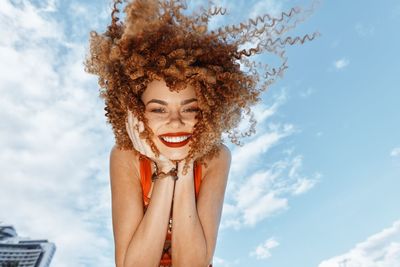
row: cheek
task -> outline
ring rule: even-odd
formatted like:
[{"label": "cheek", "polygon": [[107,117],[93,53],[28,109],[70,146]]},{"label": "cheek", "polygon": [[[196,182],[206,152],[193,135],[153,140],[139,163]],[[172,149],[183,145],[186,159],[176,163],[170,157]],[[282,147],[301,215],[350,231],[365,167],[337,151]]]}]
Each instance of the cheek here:
[{"label": "cheek", "polygon": [[145,112],[145,116],[147,120],[147,124],[154,133],[156,133],[157,129],[162,125],[165,120],[165,119],[158,116],[154,116],[153,114],[146,114]]},{"label": "cheek", "polygon": [[196,115],[192,114],[188,115],[184,117],[183,116],[183,120],[186,121],[184,122],[190,125],[195,125],[198,121],[198,119],[196,119]]},{"label": "cheek", "polygon": [[[147,126],[150,128],[154,135],[152,138],[154,140],[158,140],[157,136],[162,133],[164,133],[167,128],[168,130],[168,126],[166,126],[167,121],[168,119],[164,117],[152,114],[145,113],[145,116],[147,120]],[[193,131],[196,124],[199,120],[194,117],[196,116],[187,116],[186,118],[182,117],[183,122],[184,120],[185,126],[185,130],[192,131]]]},{"label": "cheek", "polygon": [[194,118],[196,119],[193,119],[193,123],[192,127],[195,128],[193,127],[197,126],[195,125],[201,121],[200,117],[199,119]]}]

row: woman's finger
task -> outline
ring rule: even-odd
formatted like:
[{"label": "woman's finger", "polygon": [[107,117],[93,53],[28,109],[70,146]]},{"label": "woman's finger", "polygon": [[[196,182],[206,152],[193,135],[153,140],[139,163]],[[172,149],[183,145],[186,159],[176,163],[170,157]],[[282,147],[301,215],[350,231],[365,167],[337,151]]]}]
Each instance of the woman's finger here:
[{"label": "woman's finger", "polygon": [[133,125],[132,130],[136,140],[139,148],[142,153],[146,153],[147,152],[143,141],[140,137],[139,131],[138,128],[138,120],[134,115],[133,117]]},{"label": "woman's finger", "polygon": [[141,121],[139,121],[139,128],[138,126],[139,133],[142,133],[144,130],[144,123]]},{"label": "woman's finger", "polygon": [[126,124],[125,122],[127,132],[132,142],[134,143],[133,136],[130,128],[131,126],[130,119],[131,121],[130,115],[130,111],[128,111],[127,119]]},{"label": "woman's finger", "polygon": [[128,132],[136,150],[141,153],[143,153],[143,151],[137,136],[136,136],[134,128],[135,128],[135,119],[133,113],[130,111],[128,111]]},{"label": "woman's finger", "polygon": [[135,125],[136,126],[134,130],[135,136],[142,153],[143,154],[150,158],[154,158],[155,156],[150,146],[147,142],[147,140],[143,139],[140,137],[140,133],[144,131],[144,124],[143,122],[138,120],[138,118],[134,117]]},{"label": "woman's finger", "polygon": [[[143,155],[144,155],[151,159],[156,160],[156,157],[149,144],[148,144],[146,139],[140,137],[140,132],[141,134],[144,130],[144,124],[143,122],[138,120],[138,119],[132,112],[128,110],[127,130],[131,140],[136,150]],[[168,161],[168,159],[164,157],[161,153],[157,160],[166,161]]]},{"label": "woman's finger", "polygon": [[138,150],[138,146],[136,141],[131,130],[131,127],[129,123],[127,121],[126,124],[126,129],[130,139],[135,149]]}]

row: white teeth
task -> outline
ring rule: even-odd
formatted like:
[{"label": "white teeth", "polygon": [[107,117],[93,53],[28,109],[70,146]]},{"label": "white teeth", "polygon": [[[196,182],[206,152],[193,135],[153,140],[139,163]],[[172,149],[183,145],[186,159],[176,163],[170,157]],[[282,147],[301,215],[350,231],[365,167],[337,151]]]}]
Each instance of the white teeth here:
[{"label": "white teeth", "polygon": [[188,136],[172,137],[161,137],[164,141],[172,143],[178,143],[184,141],[190,137],[190,135]]}]

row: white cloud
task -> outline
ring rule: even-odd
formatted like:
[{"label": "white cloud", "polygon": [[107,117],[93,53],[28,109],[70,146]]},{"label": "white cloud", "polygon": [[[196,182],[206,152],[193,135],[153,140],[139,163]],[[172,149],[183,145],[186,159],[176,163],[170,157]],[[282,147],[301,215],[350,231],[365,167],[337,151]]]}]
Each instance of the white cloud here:
[{"label": "white cloud", "polygon": [[393,148],[390,154],[390,156],[395,157],[396,157],[400,156],[400,147],[395,147],[397,148]]},{"label": "white cloud", "polygon": [[[283,149],[282,153],[287,156],[285,159],[276,161],[271,163],[266,160],[272,147],[278,146],[284,139],[299,131],[294,125],[290,124],[274,123],[268,120],[277,114],[278,109],[287,101],[287,94],[285,89],[283,89],[272,97],[273,104],[269,106],[262,104],[258,105],[253,108],[254,114],[257,121],[257,134],[244,143],[242,147],[235,146],[231,147],[232,153],[232,160],[226,200],[224,204],[221,229],[230,228],[239,229],[243,227],[252,227],[263,220],[288,209],[289,205],[289,198],[305,193],[315,186],[322,175],[318,173],[311,177],[307,177],[301,174],[301,168],[303,160],[301,155],[293,156],[293,149]],[[243,122],[238,129],[246,129]]]},{"label": "white cloud", "polygon": [[251,18],[255,18],[260,15],[269,14],[275,17],[279,17],[281,14],[283,10],[283,2],[285,1],[267,0],[263,0],[265,1],[257,1],[257,2],[252,8],[250,12],[250,16]]},{"label": "white cloud", "polygon": [[[317,173],[310,177],[306,177],[301,174],[302,160],[302,156],[290,156],[282,160],[277,161],[268,167],[261,165],[261,168],[249,176],[245,174],[241,176],[230,176],[235,180],[229,185],[227,193],[228,197],[224,207],[223,217],[221,229],[228,228],[239,229],[243,227],[252,227],[265,219],[284,211],[289,207],[288,203],[290,198],[307,192],[314,187],[321,177],[321,174]],[[238,178],[243,176],[245,178]]]},{"label": "white cloud", "polygon": [[260,260],[269,258],[270,256],[271,258],[271,249],[275,248],[275,247],[279,246],[279,242],[278,242],[273,238],[269,238],[263,243],[257,246],[254,251],[250,252],[250,256],[256,257],[256,258]]},{"label": "white cloud", "polygon": [[84,47],[83,43],[72,43],[65,35],[60,21],[49,12],[54,12],[57,7],[55,1],[49,1],[37,6],[26,0],[16,5],[11,1],[0,1],[0,8],[0,79],[0,90],[2,94],[0,101],[0,119],[5,127],[1,127],[0,138],[0,167],[2,171],[0,183],[0,195],[2,200],[0,204],[0,219],[5,223],[14,225],[19,235],[32,238],[48,239],[56,244],[57,250],[52,265],[56,267],[83,266],[111,266],[113,259],[113,247],[111,234],[110,207],[110,197],[108,181],[108,152],[105,144],[112,144],[111,135],[103,117],[103,105],[99,99],[94,77],[90,77],[83,71]]},{"label": "white cloud", "polygon": [[[257,134],[253,136],[250,140],[245,141],[243,146],[240,147],[236,146],[233,148],[231,170],[234,175],[240,175],[244,170],[248,170],[247,166],[249,166],[250,162],[258,158],[285,137],[289,136],[296,132],[296,130],[294,126],[290,124],[278,124],[266,121],[275,115],[280,106],[281,106],[286,102],[287,98],[286,90],[282,89],[279,93],[273,96],[273,104],[269,106],[261,103],[253,107],[252,110],[257,123]],[[240,124],[238,128],[241,131],[247,130],[248,123],[245,118]],[[260,129],[267,129],[262,132],[260,132]],[[225,134],[224,139],[228,138]]]},{"label": "white cloud", "polygon": [[369,237],[363,242],[356,244],[356,246],[348,252],[323,261],[317,266],[322,267],[360,267],[358,266],[367,267],[389,267],[400,266],[400,220],[393,223],[391,227],[384,229],[380,232]]},{"label": "white cloud", "polygon": [[[78,1],[71,1],[68,6],[68,8],[62,13],[69,19],[65,24],[66,31],[68,29],[69,38],[77,40],[85,39],[89,36],[89,32],[85,31],[82,31],[82,29],[94,30],[98,30],[102,33],[105,29],[105,21],[109,22],[111,10],[111,6],[104,3],[107,3],[103,1],[98,4],[93,4],[92,2]],[[94,17],[87,14],[95,14],[96,19],[92,19]]]},{"label": "white cloud", "polygon": [[[106,147],[112,144],[110,129],[106,127],[102,102],[98,98],[96,80],[83,72],[84,47],[88,44],[76,41],[88,24],[96,26],[106,13],[95,13],[93,7],[70,2],[66,12],[76,12],[75,23],[70,27],[52,13],[57,11],[57,1],[50,0],[37,6],[26,0],[15,6],[13,1],[0,1],[0,76],[1,81],[0,118],[4,126],[0,132],[0,167],[2,171],[0,183],[0,196],[7,201],[0,202],[0,220],[14,225],[20,235],[35,238],[45,238],[56,243],[57,249],[52,265],[56,267],[73,266],[113,266],[113,244],[111,239],[110,198],[108,179],[108,152]],[[263,159],[270,148],[295,132],[295,127],[290,124],[269,124],[266,131],[261,133],[242,148],[233,151],[233,178],[238,188],[243,187],[237,194],[230,193],[232,201],[224,204],[225,225],[237,228],[254,225],[271,215],[288,208],[289,197],[305,192],[311,188],[309,179],[299,174],[302,160],[294,156],[274,163],[269,168]],[[268,107],[261,105],[255,108],[256,119],[262,124],[276,113],[277,109],[285,100],[285,93],[279,95],[274,104]],[[248,179],[239,179],[239,174],[247,172],[257,159],[261,163]],[[238,265],[238,261],[230,262],[222,260],[222,266]],[[98,17],[80,15],[84,12],[100,14]],[[254,198],[246,199],[246,193],[257,192]],[[68,28],[73,34],[66,33],[64,27]],[[246,153],[248,157],[242,157],[240,153]]]},{"label": "white cloud", "polygon": [[[24,45],[22,41],[32,41],[39,42],[47,38],[50,38],[59,40],[62,38],[57,21],[51,21],[43,17],[47,15],[45,11],[52,8],[50,4],[41,11],[29,2],[25,1],[21,5],[15,6],[8,0],[0,1],[1,19],[0,21],[2,26],[0,29],[0,33],[2,37],[0,40],[0,44],[10,44],[18,41],[20,45]],[[44,14],[39,14],[39,12],[43,12]],[[15,26],[18,25],[18,28]]]},{"label": "white cloud", "polygon": [[319,179],[322,175],[318,173],[317,172],[314,179],[310,179],[300,178],[297,182],[293,184],[293,195],[299,195],[307,192],[315,186]]},{"label": "white cloud", "polygon": [[[276,113],[280,106],[281,106],[286,102],[287,98],[287,94],[284,88],[271,97],[273,103],[269,106],[261,102],[253,107],[251,109],[258,126],[266,123],[267,120],[272,117]],[[240,131],[246,131],[249,126],[249,116],[243,115],[244,116],[237,129]],[[270,124],[272,128],[276,129],[277,125]],[[224,139],[228,138],[227,135],[224,135]]]},{"label": "white cloud", "polygon": [[262,103],[252,108],[254,112],[257,122],[261,124],[274,115],[280,107],[286,103],[288,97],[287,94],[286,88],[282,88],[280,92],[278,92],[272,96],[273,100],[273,104],[271,106],[267,107]]},{"label": "white cloud", "polygon": [[244,210],[243,217],[244,221],[242,222],[246,225],[254,225],[266,217],[276,213],[276,212],[284,210],[288,207],[287,199],[276,197],[274,193],[269,193],[266,195],[262,195],[257,201],[256,205],[252,205],[246,206]]},{"label": "white cloud", "polygon": [[337,60],[333,63],[335,68],[339,70],[344,68],[348,66],[350,62],[349,60],[345,58],[340,58],[342,59]]},{"label": "white cloud", "polygon": [[247,168],[254,159],[260,158],[260,155],[267,152],[272,146],[277,144],[284,137],[288,136],[294,132],[294,126],[289,124],[281,125],[269,124],[270,130],[258,136],[253,140],[247,143],[241,147],[237,147],[233,150],[232,161],[232,172],[237,173],[241,173],[245,170],[249,170]]},{"label": "white cloud", "polygon": [[[231,24],[237,25],[238,21],[247,22],[250,18],[254,19],[258,16],[261,16],[268,13],[273,16],[278,17],[280,16],[283,9],[283,1],[270,0],[258,1],[249,9],[248,1],[240,0],[235,1],[221,0],[212,1],[214,7],[222,7],[226,10],[226,14],[224,15],[213,16],[209,22],[209,29],[212,30],[216,29],[222,26],[233,25]],[[189,9],[197,10],[199,6],[208,7],[205,3],[205,1],[197,0],[192,0],[189,5]]]}]

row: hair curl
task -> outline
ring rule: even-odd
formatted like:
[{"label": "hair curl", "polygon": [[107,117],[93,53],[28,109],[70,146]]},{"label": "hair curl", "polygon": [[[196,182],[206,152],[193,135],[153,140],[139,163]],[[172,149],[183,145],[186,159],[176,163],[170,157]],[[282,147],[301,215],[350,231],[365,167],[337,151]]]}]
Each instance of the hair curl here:
[{"label": "hair curl", "polygon": [[[201,8],[200,13],[194,12],[189,16],[182,15],[182,11],[187,9],[186,1],[182,0],[141,0],[129,1],[115,0],[111,16],[112,21],[105,33],[90,32],[90,50],[85,63],[87,72],[98,75],[100,88],[100,95],[105,101],[106,116],[114,131],[117,147],[124,149],[134,149],[125,128],[128,108],[140,119],[145,122],[145,130],[142,134],[157,156],[159,151],[151,140],[152,132],[144,115],[144,106],[140,98],[150,81],[163,79],[171,90],[178,91],[190,84],[195,88],[200,110],[193,134],[187,163],[191,157],[203,162],[206,157],[212,158],[218,151],[217,147],[222,141],[222,133],[227,133],[232,143],[241,145],[240,138],[254,134],[256,121],[250,107],[260,101],[260,93],[266,90],[274,81],[277,76],[281,76],[287,67],[287,58],[284,51],[287,45],[302,44],[308,40],[313,40],[317,34],[293,37],[284,37],[287,31],[293,28],[310,14],[313,8],[306,10],[293,8],[277,17],[273,17],[267,14],[236,25],[221,27],[213,31],[208,31],[208,22],[212,16],[225,15],[226,9],[219,7]],[[248,60],[252,55],[260,54],[265,51],[277,56],[282,61],[278,68]],[[246,132],[241,132],[236,129],[244,114],[250,116],[250,125]],[[118,15],[120,11],[118,5],[124,5],[125,19],[121,23]],[[239,49],[244,45],[252,47],[248,49]]]}]

